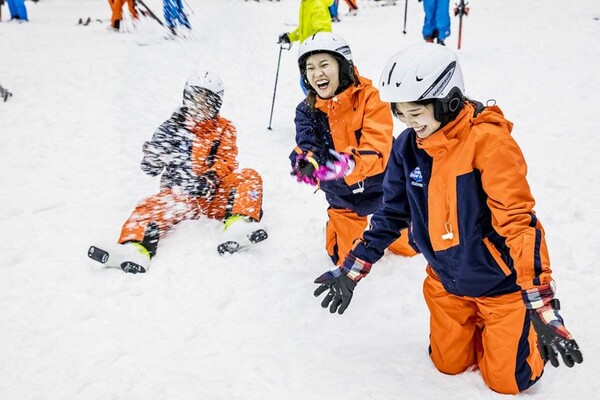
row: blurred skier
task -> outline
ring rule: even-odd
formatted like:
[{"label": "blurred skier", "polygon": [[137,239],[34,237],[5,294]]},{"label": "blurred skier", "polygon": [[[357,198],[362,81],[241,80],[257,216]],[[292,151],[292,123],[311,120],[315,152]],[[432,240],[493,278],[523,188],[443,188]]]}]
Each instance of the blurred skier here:
[{"label": "blurred skier", "polygon": [[191,30],[191,25],[187,16],[183,8],[182,0],[163,0],[163,8],[165,21],[167,26],[170,30],[172,34],[177,35],[176,28],[179,25]]},{"label": "blurred skier", "polygon": [[8,98],[12,96],[12,93],[0,85],[0,98],[2,98],[5,103],[8,99]]},{"label": "blurred skier", "polygon": [[332,32],[332,26],[331,16],[329,8],[335,0],[301,0],[299,11],[299,20],[298,27],[293,31],[280,34],[278,40],[278,44],[285,43],[289,44],[296,41],[302,42],[310,36],[318,32]]},{"label": "blurred skier", "polygon": [[157,130],[150,141],[144,143],[141,169],[150,176],[161,175],[159,193],[140,201],[122,228],[118,246],[92,246],[88,253],[90,257],[111,267],[121,268],[126,272],[146,272],[150,265],[150,260],[156,253],[159,239],[181,221],[206,217],[224,221],[223,245],[218,247],[219,253],[234,252],[240,247],[266,239],[266,233],[258,224],[262,216],[262,177],[252,169],[238,170],[236,136],[236,129],[230,122],[218,115],[225,95],[222,80],[212,72],[202,71],[191,76],[185,86],[182,105]]},{"label": "blurred skier", "polygon": [[[329,205],[327,212],[329,218],[326,228],[326,250],[334,264],[339,265],[345,255],[367,227],[369,217],[382,203],[382,183],[393,140],[393,124],[389,105],[380,101],[378,90],[372,86],[371,81],[361,76],[354,65],[351,51],[346,41],[339,35],[328,32],[320,32],[301,42],[298,63],[304,85],[310,89],[307,98],[296,107],[296,147],[290,156],[294,175],[299,182],[316,185],[324,191]],[[403,234],[400,240],[390,246],[390,250],[398,254],[409,256],[415,255],[416,251],[408,244],[408,234]]]},{"label": "blurred skier", "polygon": [[348,254],[340,267],[326,272],[314,281],[319,285],[314,294],[329,293],[321,305],[342,314],[350,304],[356,284],[370,272],[373,264],[381,258],[386,247],[398,238],[399,232],[410,225],[413,239],[427,261],[423,293],[430,312],[429,356],[438,370],[447,374],[459,374],[474,366],[479,369],[486,384],[494,391],[505,394],[516,394],[529,388],[542,376],[545,361],[557,367],[559,352],[568,368],[583,361],[582,354],[560,315],[543,229],[533,209],[535,203],[526,179],[526,164],[520,149],[511,135],[512,125],[497,106],[487,106],[465,98],[462,73],[455,53],[444,47],[427,43],[420,43],[394,55],[385,66],[380,79],[381,99],[391,103],[394,115],[408,126],[394,143],[384,182],[385,197],[382,206],[372,215],[371,226]]},{"label": "blurred skier", "polygon": [[24,21],[28,21],[27,9],[25,5],[24,0],[7,0],[8,5],[11,16],[10,20]]},{"label": "blurred skier", "polygon": [[445,45],[445,40],[450,34],[450,26],[451,24],[449,12],[449,0],[422,0],[425,14],[422,34],[425,41],[433,43],[435,41],[441,45]]},{"label": "blurred skier", "polygon": [[358,12],[358,7],[357,0],[345,0],[346,4],[348,5],[349,9],[348,13],[345,15],[352,16],[356,16]]},{"label": "blurred skier", "polygon": [[112,30],[119,31],[122,18],[122,9],[125,2],[127,2],[129,11],[133,19],[138,19],[138,15],[135,6],[135,0],[108,0],[110,6],[112,11],[111,22],[111,26],[110,26]]}]

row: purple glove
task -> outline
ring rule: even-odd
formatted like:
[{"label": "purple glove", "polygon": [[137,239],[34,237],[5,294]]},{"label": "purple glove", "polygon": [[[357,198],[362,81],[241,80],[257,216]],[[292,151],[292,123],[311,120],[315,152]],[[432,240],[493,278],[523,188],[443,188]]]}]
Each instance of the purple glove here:
[{"label": "purple glove", "polygon": [[353,170],[355,166],[355,163],[351,155],[346,153],[339,153],[334,150],[328,150],[335,160],[333,161],[327,161],[325,165],[319,166],[315,174],[316,178],[322,181],[328,181],[340,179],[350,174]]},{"label": "purple glove", "polygon": [[315,175],[316,172],[319,167],[319,165],[315,159],[305,154],[299,154],[296,158],[295,166],[292,171],[291,175],[296,176],[297,181],[312,185],[313,186],[317,185],[317,179]]}]

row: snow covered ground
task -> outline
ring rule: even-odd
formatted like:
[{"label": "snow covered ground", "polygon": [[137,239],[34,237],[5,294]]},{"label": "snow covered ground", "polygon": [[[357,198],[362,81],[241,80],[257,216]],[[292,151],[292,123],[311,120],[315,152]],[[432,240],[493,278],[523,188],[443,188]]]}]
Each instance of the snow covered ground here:
[{"label": "snow covered ground", "polygon": [[[294,106],[301,100],[296,63],[297,45],[282,55],[272,131],[267,130],[278,56],[277,36],[297,22],[298,1],[189,0],[193,37],[185,41],[165,41],[157,23],[143,20],[134,31],[118,34],[106,30],[110,13],[105,0],[44,0],[27,3],[30,23],[7,23],[7,6],[0,27],[0,83],[15,95],[0,107],[0,350],[0,400],[111,399],[309,399],[496,399],[504,397],[489,390],[476,370],[452,377],[439,373],[428,359],[428,314],[421,292],[425,261],[387,255],[357,287],[351,308],[342,316],[328,314],[313,297],[313,279],[331,266],[323,248],[326,204],[322,194],[296,183],[289,175],[288,153],[294,145]],[[480,100],[495,99],[515,126],[514,133],[528,161],[530,183],[538,204],[536,210],[545,227],[566,324],[582,348],[585,362],[572,369],[549,367],[541,381],[521,397],[535,399],[598,399],[600,355],[596,291],[600,286],[599,261],[600,134],[600,77],[600,4],[597,0],[471,1],[459,53],[469,96]],[[139,171],[142,144],[179,103],[184,82],[193,69],[213,69],[225,80],[226,92],[222,114],[238,126],[241,166],[256,168],[264,177],[264,219],[271,237],[249,252],[221,258],[215,252],[221,224],[207,220],[184,222],[162,242],[149,274],[132,275],[94,263],[85,256],[90,243],[117,240],[121,225],[139,199],[156,191],[158,182]],[[421,39],[422,4],[409,1],[407,34],[403,36],[404,2],[385,8],[363,0],[357,17],[344,17],[347,7],[340,3],[342,21],[333,30],[348,39],[361,74],[377,79],[388,57]],[[447,45],[456,50],[458,22],[455,18]],[[145,0],[162,17],[160,0]],[[88,27],[75,25],[80,16],[94,20]]]}]

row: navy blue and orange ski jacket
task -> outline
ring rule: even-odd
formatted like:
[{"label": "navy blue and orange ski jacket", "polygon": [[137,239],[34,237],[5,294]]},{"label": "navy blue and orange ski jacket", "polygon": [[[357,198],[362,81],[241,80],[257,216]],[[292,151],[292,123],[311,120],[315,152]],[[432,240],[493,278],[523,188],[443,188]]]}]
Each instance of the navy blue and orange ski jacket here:
[{"label": "navy blue and orange ski jacket", "polygon": [[473,297],[501,295],[551,282],[551,271],[543,229],[533,209],[535,203],[526,179],[527,167],[520,148],[511,136],[512,123],[506,120],[498,106],[484,108],[480,103],[467,103],[456,119],[425,139],[418,139],[413,129],[406,129],[394,143],[383,186],[384,194],[382,207],[375,212],[371,220],[371,229],[366,232],[352,251],[355,256],[372,263],[379,259],[388,245],[399,236],[400,230],[412,224],[412,238],[449,293]]},{"label": "navy blue and orange ski jacket", "polygon": [[311,107],[304,101],[297,106],[295,119],[296,129],[296,147],[289,156],[293,167],[298,154],[304,153],[310,155],[321,165],[331,158],[329,150],[352,154],[355,162],[355,167],[352,173],[343,179],[324,182],[320,182],[320,188],[325,192],[327,200],[332,207],[349,209],[361,216],[372,214],[381,204],[383,179],[393,140],[393,123],[389,105],[380,100],[378,90],[372,86],[371,81],[358,75],[356,68],[355,73],[358,78],[358,84],[351,86],[341,93],[330,99],[317,99],[315,108]]}]

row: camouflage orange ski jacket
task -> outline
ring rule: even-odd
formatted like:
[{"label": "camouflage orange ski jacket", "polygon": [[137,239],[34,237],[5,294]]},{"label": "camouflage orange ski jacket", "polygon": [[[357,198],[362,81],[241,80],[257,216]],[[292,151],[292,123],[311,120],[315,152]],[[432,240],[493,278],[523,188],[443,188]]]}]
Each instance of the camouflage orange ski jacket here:
[{"label": "camouflage orange ski jacket", "polygon": [[186,190],[192,187],[198,177],[211,171],[215,173],[219,180],[233,171],[238,167],[237,157],[238,151],[236,143],[237,134],[234,126],[226,119],[219,116],[201,121],[194,121],[187,115],[183,107],[174,112],[172,116],[157,129],[153,135],[151,142],[154,147],[159,148],[161,152],[160,157],[165,164],[165,172],[161,175],[161,188],[172,188],[177,187]]}]

